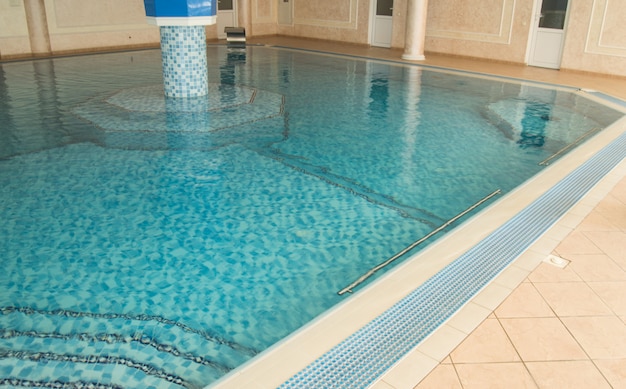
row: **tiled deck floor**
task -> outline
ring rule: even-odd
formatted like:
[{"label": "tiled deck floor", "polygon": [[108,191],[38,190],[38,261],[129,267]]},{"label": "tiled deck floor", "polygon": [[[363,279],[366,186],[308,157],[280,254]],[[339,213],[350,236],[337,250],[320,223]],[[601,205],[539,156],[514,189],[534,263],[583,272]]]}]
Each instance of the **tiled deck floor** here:
[{"label": "tiled deck floor", "polygon": [[[571,261],[564,269],[543,262],[510,294],[508,298],[432,371],[416,388],[543,388],[626,388],[626,178],[622,178],[614,188],[554,250],[553,254]],[[392,387],[380,382],[378,388]]]},{"label": "tiled deck floor", "polygon": [[[439,363],[421,363],[425,358],[410,356],[372,386],[377,389],[478,388],[626,388],[626,161],[620,165],[589,193],[555,228],[568,228],[568,232],[551,253],[571,262],[563,269],[543,262],[500,304],[494,307],[484,306],[492,312],[459,344],[450,346],[451,352],[444,351]],[[593,89],[626,100],[626,78],[614,78],[452,57],[427,55],[426,64]],[[278,37],[261,37],[251,42],[312,49],[378,58],[399,60],[402,51]]]}]

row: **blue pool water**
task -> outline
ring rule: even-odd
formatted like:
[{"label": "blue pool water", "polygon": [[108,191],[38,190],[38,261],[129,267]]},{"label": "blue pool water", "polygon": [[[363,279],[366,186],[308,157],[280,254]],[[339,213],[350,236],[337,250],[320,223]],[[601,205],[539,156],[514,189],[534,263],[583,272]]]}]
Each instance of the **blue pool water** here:
[{"label": "blue pool water", "polygon": [[0,385],[27,387],[42,383],[96,383],[105,387],[199,387],[211,383],[347,297],[336,293],[372,268],[498,189],[508,192],[544,168],[540,162],[616,121],[623,113],[601,105],[577,92],[391,63],[264,47],[249,47],[244,51],[208,46],[210,94],[206,99],[164,100],[158,50],[0,64],[0,257],[4,271],[0,273]]}]

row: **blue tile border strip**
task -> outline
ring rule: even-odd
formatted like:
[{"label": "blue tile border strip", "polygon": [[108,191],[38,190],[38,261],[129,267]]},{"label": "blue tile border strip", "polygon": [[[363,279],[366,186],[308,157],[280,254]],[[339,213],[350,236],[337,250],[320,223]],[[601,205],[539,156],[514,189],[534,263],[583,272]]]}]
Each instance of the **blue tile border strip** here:
[{"label": "blue tile border strip", "polygon": [[625,108],[626,108],[626,101],[617,98],[602,92],[595,91],[582,89],[585,92],[595,96],[604,100]]},{"label": "blue tile border strip", "polygon": [[339,344],[281,385],[282,389],[308,388],[365,388],[371,384],[397,361],[442,324],[520,255],[588,192],[598,182],[626,157],[626,132],[605,147],[514,217],[452,263],[447,266],[385,312]]}]

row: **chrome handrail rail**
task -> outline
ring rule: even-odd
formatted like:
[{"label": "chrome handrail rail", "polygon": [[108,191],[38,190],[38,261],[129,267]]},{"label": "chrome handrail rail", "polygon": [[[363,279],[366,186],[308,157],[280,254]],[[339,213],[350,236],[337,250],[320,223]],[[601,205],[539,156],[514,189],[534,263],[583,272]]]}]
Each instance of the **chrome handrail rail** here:
[{"label": "chrome handrail rail", "polygon": [[353,289],[365,281],[377,272],[393,262],[434,235],[438,233],[459,219],[501,192],[500,188],[482,199],[440,226],[425,236],[408,246],[385,261],[372,268],[352,283],[343,289],[337,292],[340,296],[346,293],[352,293]]},{"label": "chrome handrail rail", "polygon": [[589,131],[585,133],[578,138],[573,142],[564,147],[549,157],[539,163],[538,165],[543,166],[545,166],[549,164],[552,159],[553,159],[577,145],[584,139],[593,133],[597,132],[602,128],[594,127]]}]

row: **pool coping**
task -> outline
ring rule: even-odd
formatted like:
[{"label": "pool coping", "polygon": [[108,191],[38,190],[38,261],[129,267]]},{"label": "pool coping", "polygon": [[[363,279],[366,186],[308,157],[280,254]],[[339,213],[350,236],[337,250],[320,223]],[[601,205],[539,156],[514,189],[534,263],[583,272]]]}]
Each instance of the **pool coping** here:
[{"label": "pool coping", "polygon": [[[573,173],[580,170],[587,162],[626,133],[626,118],[623,118],[594,136],[529,180],[381,278],[336,306],[246,364],[208,387],[215,388],[268,388],[281,386],[285,388],[312,387],[311,383],[324,376],[333,377],[333,370],[356,372],[357,376],[350,378],[353,387],[366,387],[377,382],[384,382],[395,387],[413,387],[419,380],[419,371],[425,376],[433,368],[500,304],[504,299],[559,243],[592,208],[583,199],[598,197],[591,194],[603,177],[610,177],[609,172],[623,161],[616,163],[578,194],[576,199],[550,221],[547,227],[518,253],[513,254],[514,258],[470,298],[455,308],[453,315],[438,319],[435,330],[429,333],[402,358],[392,363],[385,362],[383,367],[364,364],[362,360],[351,358],[347,348],[353,351],[356,343],[366,347],[372,344],[372,338],[358,333],[388,313],[395,306],[447,266],[451,265],[475,246],[484,241],[501,227],[538,201],[543,196]],[[385,336],[386,325],[375,330],[376,336]],[[363,379],[364,370],[377,376]],[[345,343],[351,337],[353,344],[346,347]],[[555,85],[546,83],[527,81],[534,84]],[[329,387],[329,382],[321,382],[322,387]],[[403,384],[409,375],[412,382]],[[396,321],[398,314],[394,313],[392,322]],[[410,367],[411,374],[403,374]],[[575,91],[573,87],[563,87]]]}]

